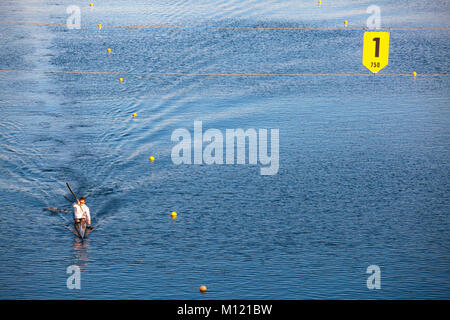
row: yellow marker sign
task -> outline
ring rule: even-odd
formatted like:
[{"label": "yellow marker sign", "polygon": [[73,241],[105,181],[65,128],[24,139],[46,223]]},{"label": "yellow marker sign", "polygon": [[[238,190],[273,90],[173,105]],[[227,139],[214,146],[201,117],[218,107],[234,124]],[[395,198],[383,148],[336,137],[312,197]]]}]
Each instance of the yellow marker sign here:
[{"label": "yellow marker sign", "polygon": [[363,49],[363,54],[362,61],[363,65],[367,67],[371,72],[375,73],[379,72],[383,68],[388,65],[389,49],[389,32],[364,32]]}]

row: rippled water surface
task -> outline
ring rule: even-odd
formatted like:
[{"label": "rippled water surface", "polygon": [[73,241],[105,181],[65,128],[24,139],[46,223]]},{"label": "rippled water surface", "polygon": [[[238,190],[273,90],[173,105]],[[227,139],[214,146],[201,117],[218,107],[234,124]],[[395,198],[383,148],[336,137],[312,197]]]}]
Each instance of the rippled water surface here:
[{"label": "rippled water surface", "polygon": [[[450,74],[449,30],[391,30],[389,65],[376,76],[282,76],[278,74],[368,74],[361,62],[363,30],[316,30],[208,28],[163,28],[95,27],[99,22],[104,25],[254,27],[282,28],[303,27],[342,27],[345,19],[354,28],[366,27],[368,1],[324,1],[321,7],[314,1],[95,1],[94,8],[80,3],[82,29],[66,29],[67,7],[74,1],[1,1],[0,22],[36,22],[55,25],[1,24],[0,69],[71,71],[67,73],[23,72],[0,72],[0,188],[2,231],[0,235],[0,299],[391,299],[450,298],[449,262],[449,181],[450,101],[448,76],[420,76],[424,74]],[[259,165],[173,165],[171,133],[181,127],[193,132],[194,120],[203,120],[203,130],[235,128],[279,128],[280,166],[277,175],[261,176]],[[449,4],[432,1],[380,1],[383,27],[405,27],[448,28]],[[64,183],[69,182],[77,194],[86,196],[96,228],[83,243],[70,231],[71,214],[46,212],[47,206],[71,210],[72,197]],[[374,264],[381,268],[381,290],[368,290],[366,268]],[[67,266],[81,266],[81,290],[67,290]],[[419,76],[385,76],[380,74],[411,74],[415,70]],[[205,296],[197,292],[200,284],[209,287]],[[172,211],[179,212],[176,221],[169,218]],[[74,71],[110,72],[114,73],[70,73]],[[195,75],[191,73],[240,75]]]}]

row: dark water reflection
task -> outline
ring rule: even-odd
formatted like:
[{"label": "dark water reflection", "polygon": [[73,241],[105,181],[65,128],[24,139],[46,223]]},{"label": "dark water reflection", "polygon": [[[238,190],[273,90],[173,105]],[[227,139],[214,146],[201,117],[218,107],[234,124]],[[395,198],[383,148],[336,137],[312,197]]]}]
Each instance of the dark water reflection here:
[{"label": "dark water reflection", "polygon": [[85,239],[83,240],[76,236],[74,236],[73,241],[73,264],[76,265],[80,266],[87,265],[89,260],[88,259],[88,255],[89,239]]}]

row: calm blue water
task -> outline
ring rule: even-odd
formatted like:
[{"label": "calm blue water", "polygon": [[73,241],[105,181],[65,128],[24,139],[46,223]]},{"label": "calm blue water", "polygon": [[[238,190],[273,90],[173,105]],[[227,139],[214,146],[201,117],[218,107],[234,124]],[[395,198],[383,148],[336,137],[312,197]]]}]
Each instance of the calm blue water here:
[{"label": "calm blue water", "polygon": [[[36,73],[0,73],[0,182],[2,231],[0,235],[0,299],[450,299],[449,212],[450,80],[446,77],[348,77],[194,76]],[[0,69],[141,72],[227,73],[369,73],[361,63],[363,31],[313,31],[291,30],[106,28],[84,27],[76,31],[60,26],[2,25],[0,41]],[[136,1],[96,1],[93,8],[81,3],[81,24],[301,27],[341,27],[346,19],[352,27],[365,27],[366,9],[373,1],[323,1],[321,8],[312,1]],[[171,159],[171,133],[179,127],[193,131],[194,120],[203,120],[203,129],[252,128],[280,128],[280,167],[277,175],[260,176],[260,165],[174,165]],[[450,73],[449,31],[391,31],[389,66],[379,73]],[[382,11],[382,27],[448,27],[449,5],[434,1],[377,1]],[[1,1],[0,22],[20,21],[64,24],[67,18],[66,9],[74,1]],[[44,212],[45,207],[71,208],[72,198],[64,183],[69,182],[77,194],[86,196],[97,229],[83,243],[69,230],[71,214]],[[373,263],[381,268],[381,290],[368,290],[366,268]],[[81,290],[68,290],[66,268],[74,264],[81,267]],[[205,296],[198,292],[200,284],[209,287]],[[179,212],[176,221],[169,218],[172,211]],[[147,159],[152,154],[157,159],[152,164]]]}]

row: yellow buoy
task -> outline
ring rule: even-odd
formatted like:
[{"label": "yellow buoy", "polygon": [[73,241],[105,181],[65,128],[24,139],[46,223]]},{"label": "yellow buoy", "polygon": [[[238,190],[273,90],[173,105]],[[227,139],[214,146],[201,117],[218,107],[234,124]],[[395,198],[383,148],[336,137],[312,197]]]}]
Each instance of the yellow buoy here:
[{"label": "yellow buoy", "polygon": [[100,31],[102,27],[102,24],[98,24],[98,27]]},{"label": "yellow buoy", "polygon": [[133,113],[132,116],[135,117],[137,116],[137,113]]},{"label": "yellow buoy", "polygon": [[108,48],[107,51],[109,53],[111,53],[111,48]]},{"label": "yellow buoy", "polygon": [[93,7],[93,3],[90,3],[90,7]]},{"label": "yellow buoy", "polygon": [[318,3],[320,5],[322,3],[321,0],[319,0]]},{"label": "yellow buoy", "polygon": [[177,214],[174,210],[171,214],[171,216],[174,220],[177,216]]},{"label": "yellow buoy", "polygon": [[200,291],[201,293],[205,293],[207,291],[207,287],[203,285],[201,286],[200,287]]},{"label": "yellow buoy", "polygon": [[348,21],[346,19],[344,22],[344,26],[348,27],[346,26],[348,26]]},{"label": "yellow buoy", "polygon": [[[149,159],[151,162],[154,162],[155,159],[154,156],[150,156]],[[176,214],[176,213],[175,212],[175,214]]]},{"label": "yellow buoy", "polygon": [[122,82],[123,82],[123,78],[119,78],[119,81]]},{"label": "yellow buoy", "polygon": [[413,76],[416,77],[417,75],[417,73],[415,72],[413,72]]}]

